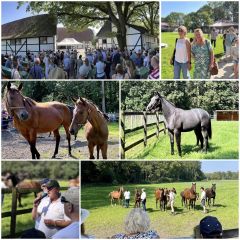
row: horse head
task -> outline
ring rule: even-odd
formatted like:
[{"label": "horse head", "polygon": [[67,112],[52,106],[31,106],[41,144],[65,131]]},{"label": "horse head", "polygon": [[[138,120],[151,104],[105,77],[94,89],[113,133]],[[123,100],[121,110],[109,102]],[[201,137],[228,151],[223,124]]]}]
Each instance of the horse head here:
[{"label": "horse head", "polygon": [[162,97],[159,92],[155,92],[153,97],[151,99],[146,109],[146,111],[150,111],[154,110],[157,111],[161,111],[162,109],[162,105],[161,103]]},{"label": "horse head", "polygon": [[195,194],[196,192],[196,183],[192,183],[191,191],[192,190]]},{"label": "horse head", "polygon": [[70,133],[73,135],[75,135],[77,132],[79,128],[78,129],[78,125],[83,124],[84,124],[87,122],[89,115],[89,107],[87,102],[85,98],[80,97],[79,99],[72,98],[72,100],[75,104],[75,107],[73,111],[73,116],[71,124],[69,128]]},{"label": "horse head", "polygon": [[21,93],[21,92],[23,85],[22,83],[17,87],[8,82],[7,87],[7,91],[5,99],[6,103],[6,107],[9,114],[12,116],[15,114],[19,120],[24,121],[25,121],[29,118],[29,114],[27,110],[26,111],[25,99]]},{"label": "horse head", "polygon": [[216,190],[216,184],[212,184],[212,191],[215,192]]}]

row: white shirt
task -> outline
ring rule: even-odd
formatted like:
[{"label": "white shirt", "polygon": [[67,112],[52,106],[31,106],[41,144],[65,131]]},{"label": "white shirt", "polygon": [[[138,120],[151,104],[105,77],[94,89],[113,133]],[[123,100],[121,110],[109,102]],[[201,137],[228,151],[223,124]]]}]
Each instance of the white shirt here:
[{"label": "white shirt", "polygon": [[178,39],[176,45],[176,47],[175,60],[180,63],[184,63],[188,62],[187,48],[186,45],[186,39]]},{"label": "white shirt", "polygon": [[38,229],[39,225],[39,224],[41,220],[42,215],[40,215],[43,210],[43,208],[48,206],[50,202],[50,198],[48,196],[44,198],[43,198],[39,204],[37,208],[37,213],[39,214],[35,221],[35,229]]},{"label": "white shirt", "polygon": [[47,238],[51,238],[55,233],[61,229],[60,227],[50,226],[45,225],[44,221],[45,219],[56,220],[71,220],[65,215],[64,210],[64,206],[59,197],[56,201],[52,202],[49,201],[49,204],[43,207],[39,213],[40,214],[42,215],[39,223],[38,230],[43,231],[46,237]]},{"label": "white shirt", "polygon": [[105,76],[105,71],[104,73],[105,67],[105,66],[104,62],[99,61],[96,63],[96,67],[97,77],[101,77]]},{"label": "white shirt", "polygon": [[146,193],[144,192],[142,192],[141,196],[141,200],[147,199],[146,198]]},{"label": "white shirt", "polygon": [[79,239],[80,225],[79,220],[78,222],[74,222],[72,223],[68,226],[60,230],[55,234],[52,237],[52,239]]},{"label": "white shirt", "polygon": [[130,191],[125,191],[124,194],[124,196],[126,200],[130,199]]},{"label": "white shirt", "polygon": [[202,191],[201,196],[201,200],[206,199],[206,192],[204,191]]},{"label": "white shirt", "polygon": [[169,195],[169,197],[170,201],[174,201],[175,199],[175,193],[174,192],[170,192]]}]

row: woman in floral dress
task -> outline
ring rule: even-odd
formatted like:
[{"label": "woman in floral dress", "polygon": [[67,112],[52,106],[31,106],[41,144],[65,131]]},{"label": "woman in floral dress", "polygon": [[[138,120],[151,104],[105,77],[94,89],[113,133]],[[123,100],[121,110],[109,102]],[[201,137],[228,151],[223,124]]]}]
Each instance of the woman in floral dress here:
[{"label": "woman in floral dress", "polygon": [[210,79],[211,76],[210,71],[213,67],[214,62],[214,58],[213,49],[209,40],[205,40],[203,33],[201,29],[196,29],[194,32],[195,37],[192,46],[192,54],[195,60],[194,79]]}]

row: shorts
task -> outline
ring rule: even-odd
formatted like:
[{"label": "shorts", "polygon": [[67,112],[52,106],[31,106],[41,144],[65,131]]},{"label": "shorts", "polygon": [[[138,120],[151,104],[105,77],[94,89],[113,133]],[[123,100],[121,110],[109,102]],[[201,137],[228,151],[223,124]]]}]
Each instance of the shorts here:
[{"label": "shorts", "polygon": [[226,46],[226,54],[225,52],[226,56],[231,55],[231,46]]},{"label": "shorts", "polygon": [[233,62],[235,64],[239,64],[239,59],[234,59]]}]

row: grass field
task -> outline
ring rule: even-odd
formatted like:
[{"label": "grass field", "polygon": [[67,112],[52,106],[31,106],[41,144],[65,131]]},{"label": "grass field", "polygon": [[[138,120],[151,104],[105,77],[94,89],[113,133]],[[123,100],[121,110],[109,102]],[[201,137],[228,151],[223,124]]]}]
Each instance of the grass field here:
[{"label": "grass field", "polygon": [[[182,155],[182,159],[238,159],[238,122],[232,121],[212,121],[212,139],[209,141],[210,147],[207,154],[206,154],[201,151],[199,146],[196,146],[196,137],[193,131],[184,133],[182,133],[181,137]],[[136,146],[125,153],[125,158],[128,159],[179,159],[177,151],[176,142],[174,146],[175,152],[174,156],[170,154],[170,139],[167,132],[165,136],[163,132],[161,132],[158,140],[155,136],[148,140],[147,145],[145,149],[143,143]],[[143,129],[131,135],[127,135],[125,147],[136,141],[143,138]],[[148,135],[157,130],[153,128],[149,130]]]},{"label": "grass field", "polygon": [[[173,79],[173,66],[169,63],[175,47],[175,41],[177,37],[178,39],[178,33],[174,32],[164,32],[162,33],[161,34],[161,42],[164,43],[168,44],[168,47],[164,48],[161,49],[161,78],[164,79]],[[216,48],[214,49],[214,53],[217,60],[222,56],[223,50],[223,40],[219,34],[218,39],[217,37]],[[193,59],[192,64],[192,69],[190,73],[191,77],[193,77],[194,61]],[[194,34],[192,33],[188,33],[186,38],[190,38],[194,36]],[[208,37],[205,33],[205,38],[208,39]]]},{"label": "grass field", "polygon": [[[189,210],[182,207],[179,193],[187,187],[191,187],[191,183],[182,182],[180,183],[155,184],[143,185],[124,185],[124,188],[128,188],[132,195],[134,194],[135,187],[142,188],[143,186],[146,190],[147,196],[147,209],[151,222],[151,228],[157,231],[161,238],[166,238],[189,237],[193,235],[193,229],[205,215],[202,211],[199,200],[197,203],[196,210]],[[108,193],[118,188],[120,186],[82,186],[82,208],[86,208],[91,212],[85,223],[86,231],[87,234],[93,235],[97,238],[108,238],[117,233],[124,232],[124,220],[131,208],[133,208],[133,195],[130,203],[130,209],[124,208],[118,205],[111,208]],[[238,228],[238,181],[215,181],[217,185],[215,206],[210,208],[208,215],[216,216],[222,224],[224,229]],[[155,207],[155,200],[154,193],[155,189],[162,186],[170,188],[175,187],[177,191],[177,195],[175,204],[176,208],[176,216],[170,215],[170,211],[162,212]],[[211,182],[197,182],[197,191],[199,191],[200,186],[211,187]]]},{"label": "grass field", "polygon": [[[26,230],[30,228],[34,227],[35,223],[32,219],[31,214],[32,213],[28,213],[28,214],[19,215],[17,216],[16,233]],[[29,193],[31,194],[22,195],[22,203],[23,207],[21,208],[17,208],[18,210],[32,208],[33,204],[33,203],[34,198],[35,200],[34,193]],[[1,226],[2,234],[3,237],[9,235],[10,231],[10,217],[5,217],[7,218],[2,218]],[[5,194],[4,197],[4,202],[2,206],[2,213],[6,212],[11,211],[11,207],[12,195],[10,194]],[[67,187],[68,185],[68,181],[59,181],[60,186],[63,187]]]}]

